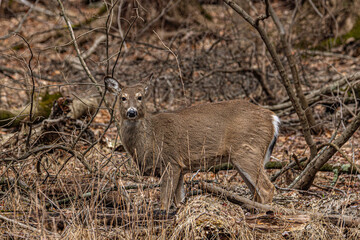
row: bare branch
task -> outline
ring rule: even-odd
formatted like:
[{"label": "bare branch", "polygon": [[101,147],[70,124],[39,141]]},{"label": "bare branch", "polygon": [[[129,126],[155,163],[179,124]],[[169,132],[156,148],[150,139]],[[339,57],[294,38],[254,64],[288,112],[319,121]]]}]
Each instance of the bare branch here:
[{"label": "bare branch", "polygon": [[299,100],[295,94],[293,90],[289,79],[287,75],[284,67],[280,60],[280,59],[265,30],[259,23],[257,26],[255,20],[238,5],[234,2],[230,0],[224,0],[224,2],[232,8],[249,23],[258,31],[261,37],[266,45],[269,52],[278,70],[281,77],[282,82],[287,92],[297,114],[300,120],[302,126],[302,130],[306,141],[309,147],[311,152],[310,159],[314,158],[316,156],[317,150],[315,143],[312,138],[308,121],[304,111],[301,106]]},{"label": "bare branch", "polygon": [[[266,4],[268,7],[271,16],[277,28],[280,33],[280,38],[284,53],[288,61],[292,76],[295,87],[296,93],[302,108],[305,112],[308,123],[312,129],[313,133],[319,133],[321,129],[317,126],[311,110],[305,97],[301,86],[298,72],[296,62],[291,50],[291,46],[289,36],[287,35],[283,25],[270,4],[268,0],[266,0]],[[315,152],[311,154],[316,154]]]},{"label": "bare branch", "polygon": [[116,0],[116,1],[111,7],[109,11],[108,16],[106,22],[106,53],[107,65],[107,69],[106,73],[108,76],[109,72],[110,65],[109,50],[109,31],[111,26],[111,22],[109,26],[110,19],[112,15],[113,11],[113,9],[118,2],[120,0]]}]

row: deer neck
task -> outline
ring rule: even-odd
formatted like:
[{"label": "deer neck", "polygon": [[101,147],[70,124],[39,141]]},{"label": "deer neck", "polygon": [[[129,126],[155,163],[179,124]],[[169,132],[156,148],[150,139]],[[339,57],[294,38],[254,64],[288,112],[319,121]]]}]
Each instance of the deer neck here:
[{"label": "deer neck", "polygon": [[146,127],[145,125],[146,121],[142,120],[133,120],[123,119],[121,123],[121,138],[122,142],[131,155],[133,155],[133,149],[139,147],[138,145],[142,142],[142,138],[144,138],[144,136],[143,136],[146,131]]},{"label": "deer neck", "polygon": [[144,169],[144,163],[146,166],[147,157],[148,153],[147,152],[150,139],[151,128],[151,124],[149,123],[148,119],[144,118],[139,120],[133,121],[134,120],[123,119],[121,122],[121,139],[124,146],[127,151],[135,161],[138,165],[140,169]]}]

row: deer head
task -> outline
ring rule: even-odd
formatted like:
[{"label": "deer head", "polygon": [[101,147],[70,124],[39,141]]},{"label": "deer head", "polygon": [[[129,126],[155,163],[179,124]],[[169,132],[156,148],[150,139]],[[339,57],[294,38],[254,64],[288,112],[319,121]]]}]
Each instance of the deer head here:
[{"label": "deer head", "polygon": [[122,86],[118,81],[111,77],[107,76],[104,80],[106,89],[119,97],[120,103],[120,114],[122,119],[131,121],[135,121],[144,118],[146,113],[145,97],[147,96],[148,82],[152,79],[145,81],[143,81],[137,84],[127,87]]}]

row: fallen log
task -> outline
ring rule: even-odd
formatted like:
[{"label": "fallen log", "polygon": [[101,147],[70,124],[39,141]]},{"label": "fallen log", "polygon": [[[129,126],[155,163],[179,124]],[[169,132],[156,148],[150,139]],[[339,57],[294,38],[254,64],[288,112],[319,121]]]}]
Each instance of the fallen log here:
[{"label": "fallen log", "polygon": [[[70,108],[68,116],[73,119],[78,119],[84,116],[88,116],[93,114],[98,106],[99,102],[99,97],[88,97],[80,99],[79,98],[72,100],[68,107]],[[6,128],[17,127],[29,117],[30,111],[30,105],[16,109],[8,110],[4,109],[0,109],[0,127]],[[39,97],[39,101],[34,101],[34,105],[32,117],[35,121],[33,122],[40,122],[46,119],[50,116],[54,101],[58,99],[63,96],[59,93],[50,94],[46,93]]]},{"label": "fallen log", "polygon": [[[0,127],[8,128],[12,127],[16,127],[20,125],[25,119],[29,117],[30,111],[30,105],[12,110],[0,109]],[[61,93],[57,93],[51,94],[46,93],[39,97],[39,101],[34,101],[34,105],[32,119],[38,122],[47,118],[50,114],[53,102],[55,100],[61,97]]]},{"label": "fallen log", "polygon": [[[294,211],[289,209],[281,209],[271,205],[258,203],[229,191],[224,189],[205,182],[201,182],[199,186],[204,191],[211,194],[216,196],[220,196],[224,197],[231,202],[243,206],[249,210],[257,210],[262,212],[266,212],[270,211],[276,214],[286,214]],[[295,211],[295,215],[308,215],[311,219],[315,219],[320,218],[328,221],[336,225],[351,227],[360,227],[360,218],[345,215],[335,214],[329,214],[313,213],[302,211]]]}]

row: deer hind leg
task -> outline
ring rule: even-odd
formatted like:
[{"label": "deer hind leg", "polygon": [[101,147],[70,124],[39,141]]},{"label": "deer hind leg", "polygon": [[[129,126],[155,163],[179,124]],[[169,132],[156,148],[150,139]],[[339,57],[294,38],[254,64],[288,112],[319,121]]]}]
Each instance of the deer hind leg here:
[{"label": "deer hind leg", "polygon": [[160,192],[161,210],[165,210],[168,211],[170,207],[172,199],[173,199],[175,195],[175,191],[178,187],[179,180],[181,175],[181,171],[180,167],[171,165],[169,164],[166,168],[163,174],[161,181],[160,188]]},{"label": "deer hind leg", "polygon": [[175,199],[174,197],[175,205],[176,207],[180,207],[181,203],[183,203],[185,199],[185,195],[184,180],[184,175],[185,174],[181,173],[180,174],[179,180],[177,186],[175,190]]},{"label": "deer hind leg", "polygon": [[263,167],[263,158],[262,154],[254,154],[254,152],[245,152],[247,153],[237,154],[231,157],[231,161],[243,179],[246,184],[254,195],[254,201],[261,203],[268,203],[272,201],[274,194],[275,188],[269,179]]}]

